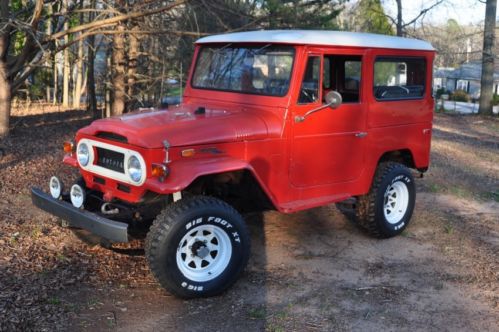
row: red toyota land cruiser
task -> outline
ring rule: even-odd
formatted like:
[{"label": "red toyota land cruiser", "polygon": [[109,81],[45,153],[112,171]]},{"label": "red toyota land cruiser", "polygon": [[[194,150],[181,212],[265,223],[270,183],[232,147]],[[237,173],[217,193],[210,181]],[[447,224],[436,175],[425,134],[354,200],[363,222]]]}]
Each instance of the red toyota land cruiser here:
[{"label": "red toyota land cruiser", "polygon": [[351,214],[361,227],[376,237],[387,238],[401,233],[410,221],[415,201],[414,171],[424,172],[428,169],[434,102],[432,95],[432,64],[435,52],[430,44],[419,40],[370,34],[326,31],[255,31],[212,36],[198,40],[182,104],[165,110],[134,112],[121,116],[98,120],[78,131],[74,141],[64,143],[64,163],[79,169],[81,176],[64,192],[61,180],[55,176],[50,179],[49,195],[36,188],[32,189],[33,204],[67,221],[70,226],[85,229],[113,242],[127,242],[137,228],[150,225],[145,243],[146,255],[152,272],[162,286],[175,295],[187,298],[219,294],[235,282],[246,266],[250,250],[250,237],[240,212],[246,209],[259,210],[272,209],[288,213],[334,203]]}]

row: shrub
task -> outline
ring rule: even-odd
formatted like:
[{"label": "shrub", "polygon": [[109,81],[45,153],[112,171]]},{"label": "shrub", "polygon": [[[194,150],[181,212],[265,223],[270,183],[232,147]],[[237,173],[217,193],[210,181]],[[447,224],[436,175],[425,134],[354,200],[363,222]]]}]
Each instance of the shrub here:
[{"label": "shrub", "polygon": [[448,91],[444,88],[443,87],[436,90],[436,99],[440,99],[443,94],[448,94]]},{"label": "shrub", "polygon": [[456,90],[452,93],[451,98],[451,100],[461,102],[469,102],[470,100],[470,96],[463,90]]},{"label": "shrub", "polygon": [[499,96],[498,94],[494,94],[493,97],[493,98],[492,102],[494,106],[499,105]]}]

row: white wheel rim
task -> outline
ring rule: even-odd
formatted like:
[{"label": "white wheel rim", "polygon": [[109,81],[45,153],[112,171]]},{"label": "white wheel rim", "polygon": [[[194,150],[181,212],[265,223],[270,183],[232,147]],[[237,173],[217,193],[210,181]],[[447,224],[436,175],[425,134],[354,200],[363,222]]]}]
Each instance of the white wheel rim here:
[{"label": "white wheel rim", "polygon": [[386,220],[391,224],[396,224],[400,222],[404,216],[407,210],[409,201],[409,192],[406,184],[400,180],[389,185],[384,195],[384,215]]},{"label": "white wheel rim", "polygon": [[201,225],[189,231],[181,240],[178,247],[176,257],[177,266],[184,276],[190,280],[197,282],[207,282],[219,276],[228,266],[232,253],[232,247],[230,239],[226,232],[218,226],[210,225]]}]

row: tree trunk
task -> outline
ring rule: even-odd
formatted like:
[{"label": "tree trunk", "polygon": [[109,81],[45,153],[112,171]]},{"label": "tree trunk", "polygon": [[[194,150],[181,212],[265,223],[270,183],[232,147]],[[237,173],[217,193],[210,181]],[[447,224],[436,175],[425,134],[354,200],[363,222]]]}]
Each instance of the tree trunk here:
[{"label": "tree trunk", "polygon": [[131,106],[132,108],[135,103],[136,97],[136,91],[135,86],[137,66],[139,49],[139,42],[137,34],[134,34],[133,31],[140,30],[138,26],[134,24],[131,29],[132,32],[129,36],[128,69],[127,88],[127,92]]},{"label": "tree trunk", "polygon": [[[95,36],[91,35],[88,39],[87,68],[87,99],[88,105],[87,109],[93,116],[94,119],[100,117],[100,114],[97,114],[97,105],[95,83],[95,71],[94,67],[95,61]],[[91,22],[94,20],[94,13],[89,13],[89,17],[88,21]],[[96,0],[91,0],[91,8],[95,8],[96,4]]]},{"label": "tree trunk", "polygon": [[[9,128],[11,105],[11,91],[10,82],[8,81],[7,72],[8,72],[6,64],[3,60],[0,60],[0,137],[7,136],[9,132]],[[4,43],[3,37],[0,41],[0,52],[4,48],[3,41]]]},{"label": "tree trunk", "polygon": [[[46,22],[46,34],[49,35],[52,33],[52,19],[47,19]],[[50,86],[48,83],[46,86],[46,102],[50,104],[51,98],[51,93]],[[51,57],[48,57],[45,64],[47,69],[47,75],[50,75],[50,69],[48,69],[52,67],[51,61]],[[51,5],[47,5],[47,16],[51,16],[53,11]]]},{"label": "tree trunk", "polygon": [[495,58],[494,50],[497,4],[497,0],[487,0],[486,5],[485,23],[483,47],[482,63],[481,86],[480,98],[479,113],[485,115],[493,115],[493,103],[492,105],[493,92],[494,58]]},{"label": "tree trunk", "polygon": [[[58,78],[59,74],[58,67],[57,58],[57,54],[54,54],[53,57],[53,103],[55,106],[58,102]],[[55,42],[56,48],[58,44],[56,40]]]},{"label": "tree trunk", "polygon": [[[114,97],[112,103],[111,115],[119,115],[123,113],[125,108],[125,69],[124,62],[125,58],[124,41],[124,33],[118,33],[114,36],[113,45],[112,63],[113,71],[112,85],[113,87]],[[123,32],[125,30],[125,26],[121,23],[117,25],[116,30],[119,32]]]},{"label": "tree trunk", "polygon": [[[9,36],[9,31],[3,31],[0,35],[0,138],[7,136],[9,132],[9,128],[11,105],[11,89],[8,77],[8,70],[6,62],[8,50]],[[0,17],[3,22],[10,16],[10,11],[9,2],[3,0],[0,4]]]},{"label": "tree trunk", "polygon": [[[111,116],[111,110],[112,104],[111,97],[111,91],[110,87],[112,79],[112,73],[106,75],[106,81],[104,89],[105,93],[105,112],[104,117],[107,117],[106,118]],[[106,66],[108,74],[112,69],[112,59],[111,61],[112,53],[109,48],[106,53]]]},{"label": "tree trunk", "polygon": [[[70,74],[69,53],[69,49],[65,48],[63,51],[63,106],[68,108],[69,104],[69,84]],[[68,0],[62,0],[62,9],[63,13],[67,13]],[[64,30],[69,30],[69,22],[67,17],[64,26]],[[69,42],[69,35],[64,36],[64,43],[66,46]]]},{"label": "tree trunk", "polygon": [[[80,108],[80,101],[82,93],[83,74],[84,48],[84,44],[82,39],[78,43],[77,59],[76,66],[76,78],[74,82],[73,97],[73,108],[78,109]],[[83,24],[84,22],[83,14],[80,14],[79,20],[79,24]],[[80,0],[79,6],[81,10],[83,7],[83,0]],[[78,35],[79,37],[84,32],[79,32]]]},{"label": "tree trunk", "polygon": [[78,57],[76,65],[76,80],[74,81],[73,100],[73,108],[77,109],[80,108],[80,101],[82,93],[83,73],[83,63],[84,49],[83,40],[78,43]]},{"label": "tree trunk", "polygon": [[397,36],[403,36],[403,29],[402,10],[402,0],[396,0],[397,4],[397,13],[396,28]]},{"label": "tree trunk", "polygon": [[94,36],[90,36],[88,42],[88,49],[87,72],[87,95],[88,105],[87,110],[92,113],[93,117],[96,118],[101,117],[97,113],[97,104],[95,84],[95,71],[94,67],[95,59],[95,53],[94,49],[95,45],[95,40]]}]

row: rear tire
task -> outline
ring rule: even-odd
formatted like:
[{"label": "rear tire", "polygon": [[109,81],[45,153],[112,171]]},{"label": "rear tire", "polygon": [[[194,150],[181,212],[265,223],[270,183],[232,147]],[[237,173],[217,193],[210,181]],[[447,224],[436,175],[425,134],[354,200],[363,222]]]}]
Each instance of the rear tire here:
[{"label": "rear tire", "polygon": [[392,162],[386,162],[379,165],[377,170],[369,193],[363,196],[358,197],[357,203],[355,207],[355,219],[359,225],[367,231],[370,235],[380,238],[389,238],[398,235],[406,228],[410,221],[414,209],[416,193],[414,179],[409,169],[405,166],[401,164]]},{"label": "rear tire", "polygon": [[176,296],[184,298],[205,297],[220,294],[236,281],[246,266],[249,257],[250,247],[250,237],[242,217],[234,208],[222,201],[211,197],[196,196],[183,199],[167,207],[157,216],[146,238],[145,251],[152,273],[163,287]]}]

